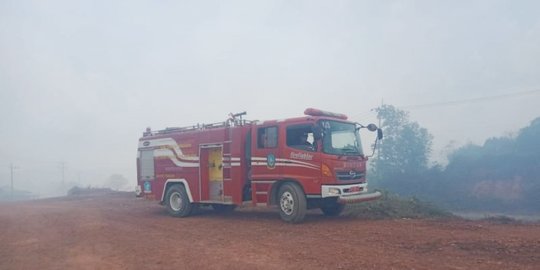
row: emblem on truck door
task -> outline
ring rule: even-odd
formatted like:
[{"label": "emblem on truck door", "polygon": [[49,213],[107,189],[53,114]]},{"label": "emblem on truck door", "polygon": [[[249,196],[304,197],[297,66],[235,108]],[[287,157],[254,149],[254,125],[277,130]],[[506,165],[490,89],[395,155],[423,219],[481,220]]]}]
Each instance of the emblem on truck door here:
[{"label": "emblem on truck door", "polygon": [[144,193],[150,193],[151,191],[151,185],[149,181],[145,181],[144,184]]},{"label": "emblem on truck door", "polygon": [[275,168],[276,160],[275,156],[272,154],[268,154],[267,159],[267,166],[269,169],[273,169]]}]

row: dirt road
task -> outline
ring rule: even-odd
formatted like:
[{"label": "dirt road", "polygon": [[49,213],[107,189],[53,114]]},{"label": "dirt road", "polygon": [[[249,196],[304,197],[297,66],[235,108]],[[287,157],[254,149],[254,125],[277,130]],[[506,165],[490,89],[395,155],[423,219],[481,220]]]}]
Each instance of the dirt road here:
[{"label": "dirt road", "polygon": [[229,214],[220,214],[207,210],[188,218],[173,218],[166,215],[164,208],[153,202],[135,198],[132,194],[118,193],[109,195],[41,200],[0,205],[0,269],[367,269],[540,269],[540,224],[514,224],[506,225],[475,221],[409,220],[365,220],[349,217],[327,218],[314,211],[309,214],[305,223],[298,225],[291,225],[281,222],[276,211],[261,209],[241,209]]}]

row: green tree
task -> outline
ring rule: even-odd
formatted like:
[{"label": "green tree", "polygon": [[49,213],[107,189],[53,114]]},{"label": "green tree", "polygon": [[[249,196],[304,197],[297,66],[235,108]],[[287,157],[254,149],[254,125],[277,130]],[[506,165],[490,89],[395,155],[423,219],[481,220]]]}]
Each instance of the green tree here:
[{"label": "green tree", "polygon": [[393,189],[402,189],[405,185],[413,183],[424,172],[428,169],[428,159],[431,152],[432,138],[427,129],[423,128],[417,123],[410,120],[408,112],[398,109],[391,105],[382,105],[376,109],[377,116],[381,121],[381,127],[384,131],[385,136],[380,145],[378,153],[372,163],[372,175],[377,186]]}]

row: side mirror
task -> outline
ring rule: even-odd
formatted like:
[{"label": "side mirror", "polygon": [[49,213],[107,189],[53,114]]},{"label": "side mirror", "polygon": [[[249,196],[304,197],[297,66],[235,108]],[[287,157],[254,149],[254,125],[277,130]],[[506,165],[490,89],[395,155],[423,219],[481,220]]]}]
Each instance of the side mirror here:
[{"label": "side mirror", "polygon": [[379,130],[377,126],[374,124],[369,124],[368,126],[367,124],[367,129],[372,132],[377,131],[375,130]]},{"label": "side mirror", "polygon": [[378,128],[377,131],[377,138],[378,140],[382,140],[383,138],[383,133],[382,129]]}]

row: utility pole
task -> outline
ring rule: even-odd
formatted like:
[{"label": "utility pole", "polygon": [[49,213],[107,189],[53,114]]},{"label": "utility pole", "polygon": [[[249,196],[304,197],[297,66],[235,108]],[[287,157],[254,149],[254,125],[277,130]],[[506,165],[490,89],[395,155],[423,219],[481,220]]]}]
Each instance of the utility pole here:
[{"label": "utility pole", "polygon": [[[378,119],[378,127],[381,128],[381,119],[380,115],[377,115]],[[380,147],[377,149],[377,153],[378,161],[380,161],[380,148],[382,147]],[[384,105],[384,100],[382,97],[381,102],[381,109]]]},{"label": "utility pole", "polygon": [[61,183],[62,189],[63,191],[65,187],[65,162],[61,162],[60,165],[61,165],[62,177]]},{"label": "utility pole", "polygon": [[13,202],[14,198],[14,182],[13,178],[14,174],[14,169],[18,168],[12,164],[14,163],[12,163],[10,164],[11,180],[11,199]]},{"label": "utility pole", "polygon": [[[377,149],[377,164],[380,164],[380,151],[381,145],[379,145],[379,147]],[[378,123],[378,127],[381,128],[381,118],[379,114],[380,113],[377,113]],[[384,100],[382,97],[381,102],[380,108],[382,108],[384,105]],[[380,144],[383,142],[379,142]]]}]

